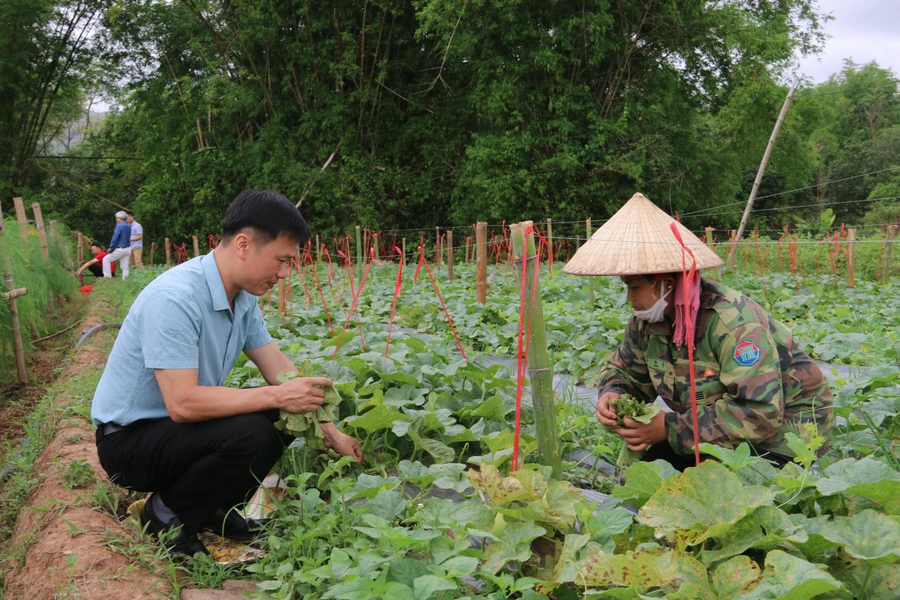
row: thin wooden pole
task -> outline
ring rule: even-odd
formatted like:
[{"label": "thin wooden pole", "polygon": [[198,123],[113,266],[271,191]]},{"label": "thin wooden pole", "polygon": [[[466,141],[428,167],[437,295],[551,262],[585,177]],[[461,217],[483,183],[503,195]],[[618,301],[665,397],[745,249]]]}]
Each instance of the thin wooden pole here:
[{"label": "thin wooden pole", "polygon": [[401,265],[405,265],[406,259],[406,238],[404,237],[402,238],[401,249],[401,253],[400,263]]},{"label": "thin wooden pole", "polygon": [[[710,227],[705,227],[707,246],[715,253],[715,245],[713,239],[714,228]],[[711,270],[711,277],[718,280],[718,268]]]},{"label": "thin wooden pole", "polygon": [[442,253],[442,249],[440,227],[435,227],[436,233],[436,241],[434,261],[436,269],[440,269],[442,265],[442,261],[441,257]]},{"label": "thin wooden pole", "polygon": [[374,258],[377,260],[380,260],[380,251],[379,247],[378,234],[373,232],[372,234],[374,254]]},{"label": "thin wooden pole", "polygon": [[848,229],[847,250],[848,267],[847,272],[847,288],[855,288],[855,275],[854,271],[855,263],[855,252],[856,230],[853,228]]},{"label": "thin wooden pole", "polygon": [[448,279],[452,281],[454,278],[454,271],[453,273],[454,260],[453,233],[450,229],[447,234],[447,259],[448,275]]},{"label": "thin wooden pole", "polygon": [[[589,306],[592,310],[594,306],[594,281],[593,277],[588,276],[588,288]],[[591,221],[591,217],[586,220],[586,238],[585,243],[590,240],[593,234],[592,226]]]},{"label": "thin wooden pole", "polygon": [[487,272],[487,239],[486,230],[487,224],[484,222],[478,222],[475,229],[476,235],[475,251],[476,257],[476,301],[482,304],[486,304]]},{"label": "thin wooden pole", "polygon": [[78,231],[77,236],[77,262],[79,266],[84,263],[84,237],[82,233]]},{"label": "thin wooden pole", "polygon": [[320,238],[319,234],[316,234],[315,238],[316,250],[316,262],[317,264],[321,262],[321,249]]},{"label": "thin wooden pole", "polygon": [[900,226],[896,225],[887,226],[886,235],[885,246],[882,261],[882,283],[889,283],[892,266],[892,247],[894,239],[900,227]]},{"label": "thin wooden pole", "polygon": [[795,91],[800,83],[798,78],[790,89],[784,103],[769,140],[760,165],[744,212],[736,235],[735,240],[730,249],[728,262],[729,268],[733,269],[737,246],[743,234],[748,222],[756,196],[770,156],[781,127],[786,115]]},{"label": "thin wooden pole", "polygon": [[36,227],[37,227],[39,239],[41,245],[43,257],[49,261],[49,251],[47,237],[41,210],[39,203],[32,203],[32,209],[34,214]]},{"label": "thin wooden pole", "polygon": [[154,263],[154,254],[157,247],[157,246],[156,242],[152,242],[150,248],[149,259],[149,263],[147,264],[153,265]]},{"label": "thin wooden pole", "polygon": [[553,260],[554,262],[553,249],[553,244],[552,221],[551,217],[546,219],[547,227],[548,255],[549,263],[549,274],[551,279],[554,278],[554,267]]},{"label": "thin wooden pole", "polygon": [[22,236],[22,243],[27,246],[28,240],[28,221],[22,197],[17,197],[13,199],[18,223]]},{"label": "thin wooden pole", "polygon": [[356,268],[359,274],[361,268],[363,263],[363,251],[361,239],[361,228],[357,225],[355,228],[356,252],[357,261]]},{"label": "thin wooden pole", "polygon": [[510,233],[514,253],[513,262],[518,267],[526,289],[524,308],[524,320],[526,331],[530,329],[530,339],[526,342],[528,346],[528,367],[532,393],[539,463],[552,467],[554,478],[562,478],[562,466],[559,449],[557,420],[554,400],[552,368],[548,348],[539,281],[536,272],[536,252],[531,220],[510,226]]},{"label": "thin wooden pole", "polygon": [[278,279],[278,313],[283,316],[286,314],[286,308],[285,285],[285,279]]},{"label": "thin wooden pole", "polygon": [[167,269],[171,268],[171,244],[169,238],[165,238],[165,242],[166,262]]},{"label": "thin wooden pole", "polygon": [[[3,296],[10,302],[10,316],[18,381],[21,387],[28,385],[28,378],[25,366],[24,348],[19,321],[19,315],[16,300],[17,295],[21,295],[21,290],[16,290],[14,281],[9,253],[4,253],[3,262],[4,278],[7,290]],[[5,236],[2,209],[0,207],[0,235]]]},{"label": "thin wooden pole", "polygon": [[192,235],[192,239],[194,252],[194,256],[196,257],[200,256],[199,243],[198,237],[196,235]]}]

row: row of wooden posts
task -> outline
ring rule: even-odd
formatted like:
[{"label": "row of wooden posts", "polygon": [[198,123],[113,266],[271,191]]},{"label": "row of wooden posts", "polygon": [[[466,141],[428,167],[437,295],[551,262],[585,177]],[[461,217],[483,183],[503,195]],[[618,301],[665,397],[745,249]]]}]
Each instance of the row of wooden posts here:
[{"label": "row of wooden posts", "polygon": [[[2,294],[3,299],[8,301],[10,306],[10,316],[18,383],[23,386],[28,384],[27,373],[25,367],[24,346],[19,319],[19,315],[16,298],[28,294],[28,288],[16,288],[12,268],[10,253],[5,253],[2,259],[3,276],[7,292]],[[36,227],[44,261],[51,261],[49,250],[48,236],[39,202],[33,203],[32,208]],[[29,225],[23,200],[18,197],[13,199],[14,208],[22,235],[23,243],[27,245],[28,241],[28,229]],[[56,220],[50,220],[50,237],[56,246],[59,242],[59,235]],[[66,302],[64,297],[55,298],[51,289],[48,300],[51,307],[57,300],[61,306]],[[0,236],[5,236],[3,213],[3,209],[0,205]]]}]

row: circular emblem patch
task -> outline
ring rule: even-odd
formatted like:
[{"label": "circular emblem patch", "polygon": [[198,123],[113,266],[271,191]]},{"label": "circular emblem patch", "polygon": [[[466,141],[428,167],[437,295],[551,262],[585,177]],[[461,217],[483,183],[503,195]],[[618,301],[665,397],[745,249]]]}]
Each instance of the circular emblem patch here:
[{"label": "circular emblem patch", "polygon": [[753,342],[748,340],[744,340],[735,347],[734,354],[734,358],[739,365],[746,367],[754,364],[760,359],[760,348]]}]

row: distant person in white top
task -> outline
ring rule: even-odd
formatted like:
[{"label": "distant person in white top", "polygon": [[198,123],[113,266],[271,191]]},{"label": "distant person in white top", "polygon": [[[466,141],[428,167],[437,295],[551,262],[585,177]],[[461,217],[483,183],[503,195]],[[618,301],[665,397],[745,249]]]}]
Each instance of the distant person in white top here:
[{"label": "distant person in white top", "polygon": [[126,211],[127,216],[126,221],[131,227],[131,234],[130,243],[131,253],[130,260],[132,268],[139,269],[143,267],[142,260],[142,245],[143,231],[142,226],[135,220],[133,211]]},{"label": "distant person in white top", "polygon": [[108,254],[102,259],[102,268],[104,278],[112,278],[111,264],[118,260],[123,279],[127,278],[129,274],[129,260],[131,252],[130,242],[131,236],[131,226],[126,222],[127,215],[125,211],[120,211],[115,214],[116,222],[116,226],[109,247]]}]

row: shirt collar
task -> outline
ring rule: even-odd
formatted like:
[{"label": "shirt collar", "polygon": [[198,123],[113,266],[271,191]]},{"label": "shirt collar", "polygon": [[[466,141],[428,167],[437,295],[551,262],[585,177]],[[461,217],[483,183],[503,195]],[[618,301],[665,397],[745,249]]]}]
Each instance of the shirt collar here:
[{"label": "shirt collar", "polygon": [[[213,309],[216,311],[231,310],[231,307],[228,301],[226,292],[217,265],[214,251],[201,257],[201,265],[210,291]],[[236,307],[240,292],[235,300]]]}]

